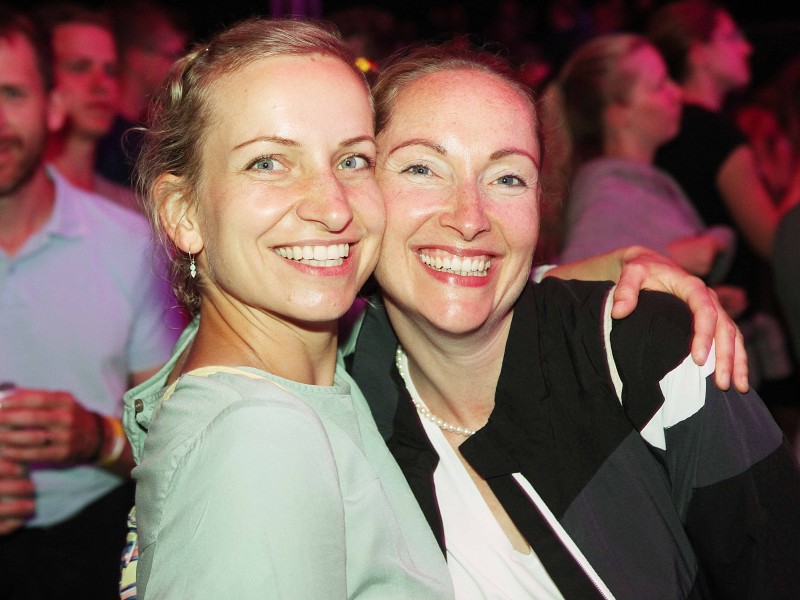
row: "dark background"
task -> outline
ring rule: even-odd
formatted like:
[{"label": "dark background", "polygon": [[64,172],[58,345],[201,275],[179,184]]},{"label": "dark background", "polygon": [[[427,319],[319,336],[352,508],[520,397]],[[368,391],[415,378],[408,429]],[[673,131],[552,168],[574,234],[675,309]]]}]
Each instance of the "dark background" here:
[{"label": "dark background", "polygon": [[[432,8],[440,8],[454,5],[462,8],[477,31],[488,21],[500,3],[489,0],[469,2],[435,2],[419,0],[357,2],[342,0],[320,0],[324,16],[343,9],[352,9],[361,6],[371,6],[385,9],[399,18],[405,18],[417,21],[424,20]],[[269,0],[252,1],[244,0],[214,0],[210,1],[162,0],[167,4],[180,8],[189,18],[199,36],[204,37],[220,28],[251,15],[269,16]],[[800,3],[796,0],[729,0],[721,2],[743,26],[774,21],[787,20],[797,24],[800,17]],[[41,4],[42,0],[10,0],[9,4],[22,8],[32,7]],[[104,2],[97,0],[77,0],[79,4],[95,7],[113,4],[115,0]],[[520,4],[530,7],[542,8],[548,4],[547,0],[521,0]],[[582,4],[591,5],[593,0],[582,0]]]},{"label": "dark background", "polygon": [[[385,9],[399,18],[407,18],[415,20],[425,19],[431,7],[442,7],[450,5],[460,5],[468,15],[476,31],[486,22],[491,14],[495,12],[498,2],[476,0],[472,2],[433,2],[421,0],[412,0],[394,1],[380,0],[366,3],[341,0],[322,0],[323,15],[343,9],[350,9],[363,5],[373,6]],[[258,2],[242,0],[216,0],[212,3],[192,2],[185,0],[170,0],[169,4],[182,8],[192,19],[198,31],[205,32],[214,31],[216,27],[229,24],[236,20],[255,14],[269,15],[269,0]],[[800,3],[796,0],[731,0],[720,3],[729,10],[740,24],[747,25],[778,20],[792,20],[796,23],[800,15]],[[548,3],[543,0],[529,0],[520,2],[525,5],[543,7]],[[592,1],[583,1],[586,6]]]},{"label": "dark background", "polygon": [[[365,22],[375,18],[376,9],[389,13],[394,20],[395,46],[404,41],[442,40],[455,34],[469,34],[479,42],[497,42],[490,28],[504,4],[516,3],[521,14],[517,23],[522,36],[536,44],[541,43],[547,31],[546,18],[547,6],[556,0],[479,0],[472,2],[427,1],[419,0],[357,2],[341,0],[316,0],[322,5],[322,17],[357,28],[357,20],[363,15]],[[796,0],[727,0],[719,3],[728,9],[747,35],[754,47],[752,62],[755,85],[766,79],[789,58],[800,54],[800,2]],[[253,15],[270,16],[270,0],[251,1],[247,0],[160,0],[164,3],[180,9],[190,22],[195,39],[203,39],[234,22]],[[630,11],[644,5],[659,6],[665,0],[617,0],[618,4]],[[109,6],[125,0],[76,0],[80,4],[92,7]],[[22,8],[31,8],[43,3],[43,0],[4,0],[9,4]],[[576,4],[589,8],[602,2],[610,5],[614,0],[575,0]],[[635,23],[626,30],[637,30]]]}]

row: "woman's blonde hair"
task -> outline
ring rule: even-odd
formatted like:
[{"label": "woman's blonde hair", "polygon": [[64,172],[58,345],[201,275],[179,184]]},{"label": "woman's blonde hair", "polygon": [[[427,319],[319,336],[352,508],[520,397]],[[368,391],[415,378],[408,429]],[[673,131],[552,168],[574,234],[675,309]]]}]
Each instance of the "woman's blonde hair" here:
[{"label": "woman's blonde hair", "polygon": [[575,161],[579,163],[602,154],[605,134],[604,115],[607,107],[613,103],[627,101],[636,76],[625,64],[627,58],[644,47],[652,45],[643,36],[632,34],[610,34],[597,37],[576,49],[562,68],[557,80],[564,120],[569,128]]},{"label": "woman's blonde hair", "polygon": [[159,242],[166,249],[170,265],[170,280],[177,297],[193,316],[199,309],[198,279],[190,277],[187,256],[177,248],[166,233],[159,217],[160,209],[153,187],[161,176],[168,173],[180,177],[183,183],[180,191],[191,203],[200,191],[202,146],[207,132],[214,126],[215,116],[210,97],[222,77],[263,58],[319,54],[335,57],[351,67],[354,73],[367,85],[349,50],[332,26],[298,20],[274,20],[251,18],[226,29],[207,42],[198,44],[174,64],[159,92],[152,101],[146,127],[142,128],[143,143],[136,165],[136,183],[139,196]]}]

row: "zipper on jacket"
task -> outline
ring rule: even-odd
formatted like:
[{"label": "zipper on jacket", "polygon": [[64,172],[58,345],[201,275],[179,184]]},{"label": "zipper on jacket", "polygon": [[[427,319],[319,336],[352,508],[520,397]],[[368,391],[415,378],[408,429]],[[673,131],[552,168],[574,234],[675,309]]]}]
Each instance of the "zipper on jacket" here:
[{"label": "zipper on jacket", "polygon": [[513,476],[517,483],[533,503],[560,541],[577,563],[586,576],[604,600],[615,600],[614,596],[569,535],[560,524],[548,507],[529,482],[521,473],[514,473]]}]

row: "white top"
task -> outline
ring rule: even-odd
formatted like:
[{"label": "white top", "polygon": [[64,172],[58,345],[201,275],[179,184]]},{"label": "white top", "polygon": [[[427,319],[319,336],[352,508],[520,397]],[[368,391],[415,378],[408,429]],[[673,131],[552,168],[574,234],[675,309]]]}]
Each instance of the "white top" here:
[{"label": "white top", "polygon": [[[457,599],[464,600],[482,599],[513,600],[532,598],[547,600],[564,599],[535,553],[523,554],[515,550],[489,508],[456,452],[448,442],[439,427],[427,419],[421,419],[423,427],[440,459],[434,474],[435,489],[443,524],[448,565]],[[412,397],[420,398],[408,374],[407,359],[404,354],[402,371],[407,388]]]}]

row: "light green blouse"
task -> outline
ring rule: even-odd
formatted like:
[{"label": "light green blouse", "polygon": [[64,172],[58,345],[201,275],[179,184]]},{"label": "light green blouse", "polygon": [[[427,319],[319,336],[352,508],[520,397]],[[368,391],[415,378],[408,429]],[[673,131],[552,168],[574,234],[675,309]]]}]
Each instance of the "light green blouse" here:
[{"label": "light green blouse", "polygon": [[319,599],[360,598],[369,599],[452,598],[453,592],[444,558],[403,476],[376,429],[365,400],[340,364],[332,387],[304,385],[254,369],[206,368],[184,375],[167,390],[163,386],[181,352],[191,343],[198,326],[195,320],[183,334],[170,361],[153,378],[126,393],[124,422],[138,465],[134,470],[139,537],[138,592],[140,600],[155,598]]}]

